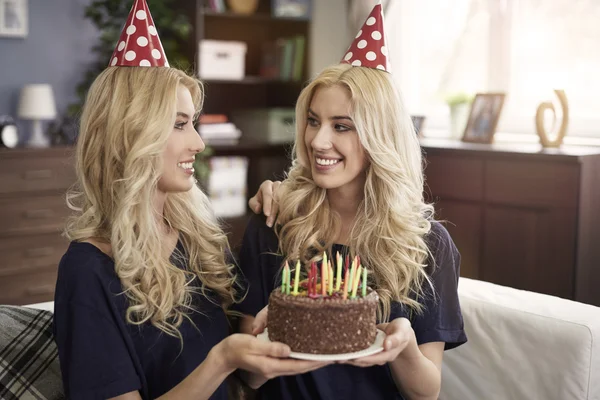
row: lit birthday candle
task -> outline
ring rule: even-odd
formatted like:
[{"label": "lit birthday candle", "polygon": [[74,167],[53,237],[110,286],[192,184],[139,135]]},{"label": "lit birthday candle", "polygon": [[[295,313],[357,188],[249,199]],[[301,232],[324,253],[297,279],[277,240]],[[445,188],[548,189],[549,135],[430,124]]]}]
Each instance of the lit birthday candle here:
[{"label": "lit birthday candle", "polygon": [[337,266],[336,281],[335,292],[339,292],[341,284],[341,280],[342,276],[341,277],[342,269],[342,257],[341,257],[339,252],[337,252],[337,258],[336,256]]},{"label": "lit birthday candle", "polygon": [[328,277],[328,295],[331,296],[333,292],[333,270],[331,262],[331,259],[328,263],[328,272],[329,270]]},{"label": "lit birthday candle", "polygon": [[355,277],[353,278],[352,297],[353,298],[355,298],[357,293],[358,283],[359,283],[362,270],[362,266],[359,265],[355,272]]},{"label": "lit birthday candle", "polygon": [[362,290],[362,297],[366,297],[367,293],[367,268],[365,268],[363,269]]},{"label": "lit birthday candle", "polygon": [[298,295],[298,288],[300,276],[300,262],[301,261],[297,260],[295,271],[294,286],[293,295],[296,296]]}]

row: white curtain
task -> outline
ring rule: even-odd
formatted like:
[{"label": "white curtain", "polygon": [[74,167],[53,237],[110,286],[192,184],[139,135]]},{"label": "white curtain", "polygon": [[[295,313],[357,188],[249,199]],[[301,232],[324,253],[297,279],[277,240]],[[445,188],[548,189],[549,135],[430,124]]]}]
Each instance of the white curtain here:
[{"label": "white curtain", "polygon": [[[427,127],[448,128],[448,109],[444,101],[445,95],[457,92],[504,91],[507,96],[499,127],[500,131],[534,134],[534,118],[537,107],[542,101],[553,100],[553,89],[565,89],[570,105],[569,136],[600,136],[600,78],[596,71],[600,70],[600,0],[390,0],[385,3],[385,17],[386,33],[394,75],[399,83],[407,104],[413,113],[427,115]],[[349,9],[350,24],[359,26],[377,0],[352,0]]]}]

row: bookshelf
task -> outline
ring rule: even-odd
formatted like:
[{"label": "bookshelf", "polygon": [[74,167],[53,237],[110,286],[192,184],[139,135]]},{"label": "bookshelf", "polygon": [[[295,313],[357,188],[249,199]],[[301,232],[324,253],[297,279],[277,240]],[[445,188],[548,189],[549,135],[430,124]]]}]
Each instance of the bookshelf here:
[{"label": "bookshelf", "polygon": [[[229,115],[234,111],[255,108],[293,107],[302,88],[308,77],[308,59],[310,20],[274,17],[271,8],[271,0],[260,0],[257,12],[249,15],[237,14],[229,11],[217,12],[210,9],[208,0],[182,0],[182,6],[192,21],[193,29],[192,40],[185,44],[187,57],[196,68],[199,64],[198,45],[201,40],[206,39],[246,42],[247,52],[245,58],[245,78],[241,80],[227,80],[220,79],[204,80],[205,94],[204,113]],[[209,145],[213,148],[215,156],[243,156],[249,158],[247,184],[247,198],[256,192],[261,182],[267,179],[281,179],[284,171],[288,168],[291,143],[271,144],[257,139],[255,133],[244,131],[239,143],[226,145]],[[303,55],[295,68],[296,73],[284,79],[277,77],[261,76],[265,48],[265,44],[299,37],[303,37]],[[234,248],[240,244],[249,214],[242,217],[228,219],[224,222],[229,226],[231,244]]]}]

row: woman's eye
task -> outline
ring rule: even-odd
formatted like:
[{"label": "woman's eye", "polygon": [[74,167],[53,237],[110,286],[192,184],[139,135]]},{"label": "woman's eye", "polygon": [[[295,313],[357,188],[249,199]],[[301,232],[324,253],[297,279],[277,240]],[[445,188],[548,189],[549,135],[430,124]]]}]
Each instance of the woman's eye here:
[{"label": "woman's eye", "polygon": [[187,121],[183,122],[178,122],[175,124],[175,128],[179,130],[183,130],[185,125],[189,122]]},{"label": "woman's eye", "polygon": [[308,117],[307,119],[308,125],[313,126],[313,127],[318,125],[318,121],[314,118],[312,117]]},{"label": "woman's eye", "polygon": [[335,125],[335,130],[339,132],[345,132],[350,130],[352,129],[344,125],[338,124]]}]

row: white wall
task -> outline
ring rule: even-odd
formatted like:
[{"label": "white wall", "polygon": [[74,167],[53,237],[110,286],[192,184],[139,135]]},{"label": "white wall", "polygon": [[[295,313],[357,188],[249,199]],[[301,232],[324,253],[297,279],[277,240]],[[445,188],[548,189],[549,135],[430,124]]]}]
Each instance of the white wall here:
[{"label": "white wall", "polygon": [[348,9],[347,0],[313,0],[312,21],[310,35],[310,63],[309,68],[310,78],[319,73],[322,69],[332,64],[336,64],[340,61],[351,42],[352,36],[348,29],[347,13]]}]

